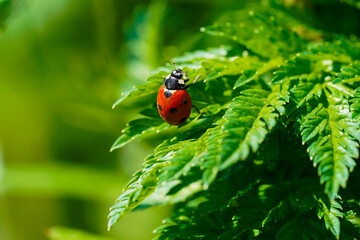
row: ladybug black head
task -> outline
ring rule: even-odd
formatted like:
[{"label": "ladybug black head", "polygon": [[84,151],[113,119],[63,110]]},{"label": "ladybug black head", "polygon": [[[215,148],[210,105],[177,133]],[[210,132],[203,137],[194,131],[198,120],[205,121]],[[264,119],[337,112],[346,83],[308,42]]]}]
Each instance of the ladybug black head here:
[{"label": "ladybug black head", "polygon": [[183,71],[180,69],[176,69],[172,71],[171,76],[175,77],[180,79],[181,78],[183,77],[183,73],[182,75]]},{"label": "ladybug black head", "polygon": [[[170,90],[175,90],[180,89],[185,86],[184,82],[185,81],[180,78],[177,78],[169,74],[169,75],[165,77],[163,82],[164,82],[165,87]],[[181,82],[182,80],[182,84]]]}]

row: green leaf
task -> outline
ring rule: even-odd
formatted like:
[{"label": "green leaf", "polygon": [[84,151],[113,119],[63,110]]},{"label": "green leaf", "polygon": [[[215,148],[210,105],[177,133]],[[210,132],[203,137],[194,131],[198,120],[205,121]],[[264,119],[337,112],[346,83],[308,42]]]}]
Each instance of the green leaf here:
[{"label": "green leaf", "polygon": [[286,216],[287,212],[287,205],[286,207],[283,201],[281,201],[278,205],[272,208],[268,213],[266,217],[262,222],[262,227],[263,227],[268,224],[268,223],[273,221],[275,222]]},{"label": "green leaf", "polygon": [[333,41],[317,42],[310,45],[309,50],[303,54],[303,57],[307,57],[314,60],[324,59],[322,60],[329,59],[335,61],[341,62],[348,63],[354,60],[358,60],[360,56],[360,42],[357,36],[352,36],[348,38],[341,35],[335,35]]},{"label": "green leaf", "polygon": [[143,118],[137,119],[128,123],[126,128],[122,130],[122,134],[115,142],[112,147],[110,151],[121,148],[122,147],[136,139],[145,135],[154,133],[158,133],[167,129],[171,126],[164,122],[159,116],[156,109],[150,109],[144,110],[140,113],[150,116],[152,118]]},{"label": "green leaf", "polygon": [[276,84],[291,80],[301,80],[306,79],[311,72],[312,72],[311,63],[309,60],[295,57],[289,61],[288,61],[284,64],[280,66],[280,70],[275,71],[275,76],[272,81],[272,83]]},{"label": "green leaf", "polygon": [[[325,191],[332,200],[336,197],[340,186],[345,188],[349,173],[355,166],[355,160],[359,155],[358,149],[359,133],[359,124],[352,121],[352,114],[347,99],[353,97],[356,92],[344,82],[337,80],[332,82],[332,75],[334,75],[334,65],[333,61],[326,61],[319,59],[305,59],[300,55],[294,58],[281,67],[281,70],[277,71],[272,83],[279,83],[290,88],[290,103],[287,107],[288,115],[295,118],[300,124],[299,129],[296,124],[297,132],[301,132],[303,144],[307,143],[310,157],[313,161],[315,166],[319,166],[318,171],[320,177],[320,181],[325,184]],[[347,71],[343,70],[343,73],[338,74],[342,79],[354,76],[354,71]],[[317,45],[323,51],[330,51],[325,47],[334,46],[329,44]],[[333,44],[339,49],[342,44]]]},{"label": "green leaf", "polygon": [[186,53],[182,56],[176,57],[172,59],[176,64],[183,63],[181,64],[187,63],[186,66],[189,67],[187,64],[208,59],[224,59],[228,56],[229,52],[232,48],[228,46],[221,46],[223,47],[215,48],[210,48],[204,51],[205,50],[199,50],[192,52],[188,52]]},{"label": "green leaf", "polygon": [[[188,89],[194,104],[201,109],[200,114],[192,114],[189,121],[172,132],[168,139],[158,146],[146,160],[143,169],[137,172],[111,210],[109,217],[109,228],[123,216],[136,208],[141,209],[162,204],[175,204],[173,213],[157,231],[157,239],[332,239],[350,239],[358,237],[358,216],[360,207],[347,199],[358,199],[357,171],[349,178],[359,158],[360,126],[360,83],[359,78],[360,40],[354,36],[347,37],[313,29],[303,21],[314,23],[317,18],[301,1],[271,1],[239,3],[242,8],[223,14],[213,25],[200,29],[208,34],[218,36],[219,48],[204,48],[173,59],[188,75],[191,80],[201,74],[199,82]],[[120,147],[134,139],[166,128],[154,109],[146,109],[141,112],[146,117],[130,122],[114,146]],[[152,76],[145,84],[129,92],[120,102],[155,95],[167,71],[165,67],[166,71]],[[222,48],[221,43],[231,45]],[[154,85],[147,86],[153,79]],[[151,90],[143,95],[144,89]],[[340,193],[342,201],[339,206]]]},{"label": "green leaf", "polygon": [[330,230],[334,236],[338,239],[340,238],[340,222],[339,218],[343,217],[341,212],[342,208],[340,204],[335,200],[331,200],[330,205],[331,206],[327,206],[322,200],[323,199],[317,199],[318,203],[318,216],[319,218],[323,218],[325,223],[326,228]]},{"label": "green leaf", "polygon": [[260,56],[271,58],[274,56],[285,55],[298,52],[304,49],[306,45],[304,40],[292,29],[286,26],[290,23],[297,24],[299,28],[301,25],[296,22],[293,18],[282,12],[273,9],[269,6],[263,6],[255,5],[251,7],[241,10],[229,13],[221,17],[214,25],[200,29],[209,34],[228,38],[239,43]]},{"label": "green leaf", "polygon": [[150,196],[161,183],[165,181],[171,181],[171,176],[177,178],[176,174],[182,174],[178,171],[184,170],[183,168],[188,162],[188,160],[193,158],[195,153],[194,149],[195,149],[198,143],[191,141],[183,141],[170,146],[168,141],[166,141],[156,149],[154,153],[148,157],[143,169],[134,174],[134,177],[125,188],[124,193],[120,195],[115,204],[110,209],[108,224],[108,229],[110,229],[118,220],[136,207],[149,196]]},{"label": "green leaf", "polygon": [[336,74],[337,78],[332,82],[335,83],[347,83],[360,82],[360,61],[355,61],[346,66],[341,67],[340,72]]},{"label": "green leaf", "polygon": [[[226,134],[223,141],[225,145],[227,140],[232,144],[233,148],[231,153],[224,157],[219,169],[222,170],[226,168],[240,160],[245,160],[251,152],[256,152],[270,131],[276,126],[277,120],[280,115],[284,114],[285,110],[284,106],[286,103],[287,96],[282,95],[279,88],[274,87],[272,92],[268,96],[266,91],[252,90],[243,91],[244,97],[235,98],[228,111],[224,114],[225,123],[223,124],[222,131]],[[236,141],[231,139],[235,137],[231,134],[236,134]]]},{"label": "green leaf", "polygon": [[349,101],[351,102],[351,106],[350,108],[353,114],[352,118],[356,119],[356,122],[359,123],[360,121],[360,91],[360,87],[356,89],[354,94],[354,98],[353,98]]},{"label": "green leaf", "polygon": [[201,62],[202,68],[197,71],[197,73],[204,77],[204,81],[215,80],[221,77],[228,75],[238,75],[242,74],[244,70],[250,67],[258,66],[259,58],[252,56],[244,56],[238,57],[229,58],[222,60],[215,59],[203,61]]},{"label": "green leaf", "polygon": [[257,69],[249,69],[244,71],[244,72],[236,82],[234,88],[235,89],[244,85],[258,78],[262,75],[271,71],[276,68],[283,63],[283,59],[281,58],[277,58],[270,60],[271,61],[265,63],[260,67]]},{"label": "green leaf", "polygon": [[[202,61],[197,65],[184,65],[183,71],[189,71],[188,77],[195,79],[195,75],[200,75],[204,82],[209,80],[213,80],[229,75],[238,75],[242,74],[245,69],[251,66],[257,66],[259,61],[258,57],[250,56],[244,56],[242,57],[230,57],[218,59],[209,59]],[[113,108],[121,104],[137,99],[152,95],[154,95],[154,99],[162,83],[165,76],[169,74],[171,70],[168,72],[161,71],[147,78],[145,84],[136,87],[121,94],[121,98],[115,103],[114,102]],[[197,67],[196,72],[194,69],[190,69],[186,66]],[[197,53],[193,53],[196,55]]]},{"label": "green leaf", "polygon": [[108,230],[123,216],[128,213],[132,210],[137,206],[155,190],[157,183],[157,178],[160,171],[167,165],[167,161],[162,161],[144,168],[143,170],[137,173],[131,182],[130,182],[125,191],[116,201],[116,204],[110,208],[110,212],[108,216]]},{"label": "green leaf", "polygon": [[348,133],[343,129],[352,122],[351,115],[348,111],[343,111],[349,106],[345,103],[330,106],[326,108],[321,104],[311,112],[305,116],[303,120],[300,121],[302,140],[309,145],[308,149],[310,157],[313,161],[315,166],[318,166],[318,172],[322,183],[325,183],[325,190],[330,199],[334,199],[337,195],[340,186],[345,188],[349,173],[355,166],[355,159],[359,157],[359,144],[354,139],[352,135],[356,134],[360,129],[358,124],[356,124],[353,133]]},{"label": "green leaf", "polygon": [[154,94],[155,95],[158,91],[162,83],[164,78],[169,73],[162,71],[158,73],[157,73],[146,79],[146,83],[142,85],[135,87],[132,89],[122,93],[120,98],[117,102],[112,105],[114,109],[117,105],[121,104],[140,98]]}]

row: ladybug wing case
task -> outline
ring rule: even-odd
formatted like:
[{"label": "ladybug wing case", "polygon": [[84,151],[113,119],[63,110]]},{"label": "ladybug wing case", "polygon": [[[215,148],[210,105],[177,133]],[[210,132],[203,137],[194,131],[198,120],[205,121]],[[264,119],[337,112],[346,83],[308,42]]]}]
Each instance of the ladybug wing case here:
[{"label": "ladybug wing case", "polygon": [[185,90],[178,90],[170,91],[165,89],[162,85],[158,93],[157,100],[157,106],[159,113],[163,120],[167,122],[172,125],[179,125],[185,122],[189,116],[191,112],[192,105],[191,100],[189,93]]}]

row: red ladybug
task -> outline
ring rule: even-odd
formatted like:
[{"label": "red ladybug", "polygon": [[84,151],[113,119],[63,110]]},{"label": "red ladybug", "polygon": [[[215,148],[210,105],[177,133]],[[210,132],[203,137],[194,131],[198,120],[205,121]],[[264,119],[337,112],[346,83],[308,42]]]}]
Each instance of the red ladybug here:
[{"label": "red ladybug", "polygon": [[[164,85],[160,87],[157,97],[157,107],[160,115],[163,120],[172,125],[179,125],[185,122],[188,118],[191,112],[192,104],[191,98],[189,94],[186,90],[192,84],[186,85],[184,84],[189,81],[189,78],[186,78],[186,72],[183,72],[181,68],[177,69],[176,68],[174,63],[174,69],[169,75],[165,77],[163,81]],[[195,83],[199,77],[199,76],[192,82]]]}]

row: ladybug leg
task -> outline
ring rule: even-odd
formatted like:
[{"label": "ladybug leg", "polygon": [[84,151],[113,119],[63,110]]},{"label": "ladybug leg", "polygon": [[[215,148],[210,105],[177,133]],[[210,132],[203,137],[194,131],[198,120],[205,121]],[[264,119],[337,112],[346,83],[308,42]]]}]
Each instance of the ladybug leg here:
[{"label": "ladybug leg", "polygon": [[193,84],[189,84],[189,85],[182,86],[181,89],[184,90],[191,86]]},{"label": "ladybug leg", "polygon": [[199,115],[200,113],[200,112],[198,108],[194,105],[191,106],[194,107],[197,111]]},{"label": "ladybug leg", "polygon": [[[192,85],[193,84],[195,84],[200,76],[199,74],[192,83],[188,85],[182,87],[181,89],[186,89]],[[188,77],[185,81],[184,79],[185,84],[188,80],[189,81]]]}]

